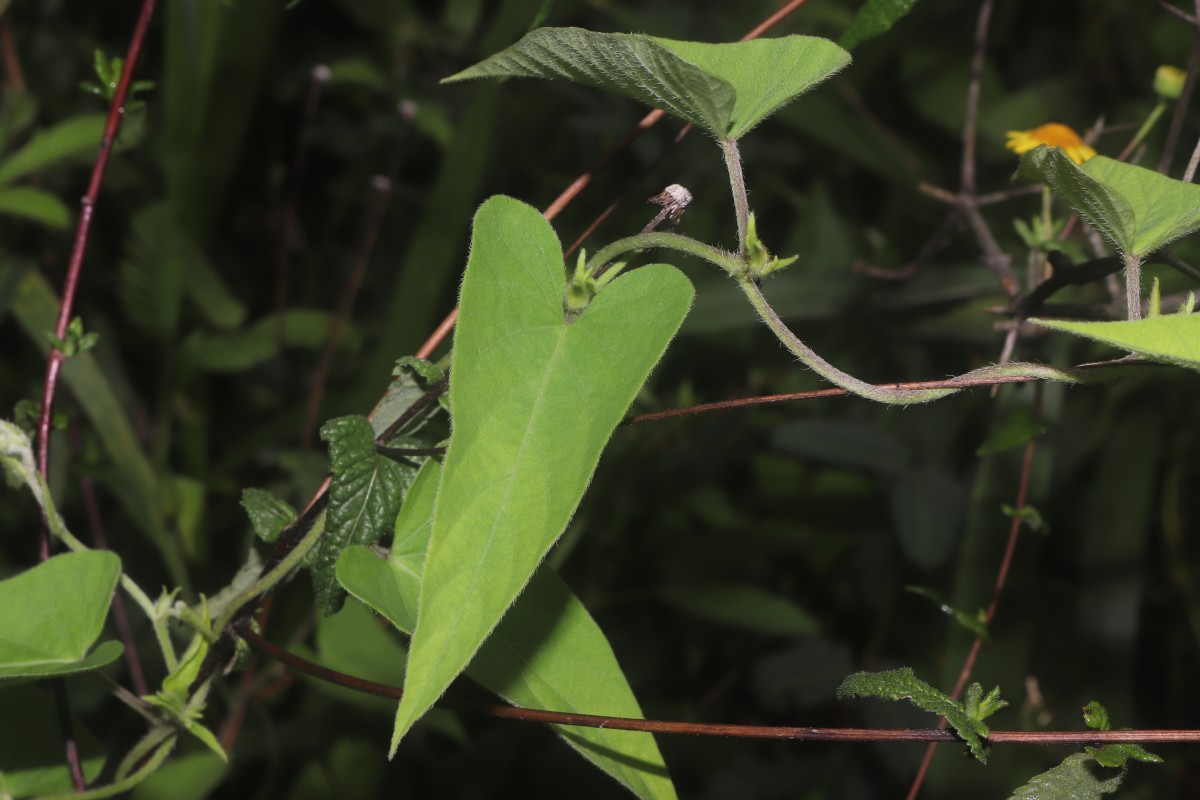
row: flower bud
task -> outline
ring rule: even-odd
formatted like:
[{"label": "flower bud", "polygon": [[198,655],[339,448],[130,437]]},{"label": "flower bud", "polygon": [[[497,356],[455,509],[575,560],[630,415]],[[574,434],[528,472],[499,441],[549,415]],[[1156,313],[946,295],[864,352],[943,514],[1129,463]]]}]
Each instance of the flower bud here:
[{"label": "flower bud", "polygon": [[1176,100],[1181,96],[1186,79],[1186,72],[1176,67],[1168,65],[1161,65],[1156,71],[1154,79],[1154,91],[1165,100]]}]

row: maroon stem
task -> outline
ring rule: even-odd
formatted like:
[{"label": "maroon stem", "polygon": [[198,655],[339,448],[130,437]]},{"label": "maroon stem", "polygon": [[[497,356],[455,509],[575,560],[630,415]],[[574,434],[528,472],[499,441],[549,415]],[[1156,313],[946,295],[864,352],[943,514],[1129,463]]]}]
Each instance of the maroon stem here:
[{"label": "maroon stem", "polygon": [[[952,732],[942,729],[870,729],[764,726],[740,724],[719,724],[615,717],[497,705],[487,706],[472,705],[456,707],[498,718],[571,726],[657,733],[803,741],[879,742],[918,741],[954,743],[960,741]],[[1200,730],[1135,730],[1089,731],[992,731],[987,738],[988,743],[1059,744],[1132,743],[1200,743]],[[237,633],[252,647],[280,661],[292,669],[331,683],[365,693],[396,700],[403,696],[400,688],[359,678],[326,668],[295,655],[243,627]]]},{"label": "maroon stem", "polygon": [[[123,108],[157,0],[144,0],[142,5],[125,59],[122,73],[112,100],[103,135],[86,194],[82,200],[80,217],[66,277],[55,332],[57,339],[65,338],[88,241],[93,214],[108,161],[123,115]],[[43,479],[48,479],[50,429],[55,394],[64,356],[61,350],[52,346],[45,375],[41,415],[38,424],[38,470]],[[74,738],[65,684],[58,679],[54,684],[56,701],[64,742],[66,759],[75,789],[80,792],[86,788],[77,745]],[[39,560],[44,561],[50,557],[49,531],[42,524],[39,537]]]},{"label": "maroon stem", "polygon": [[[157,0],[144,0],[125,58],[122,73],[113,97],[86,195],[82,198],[80,216],[63,290],[60,308],[55,329],[55,336],[60,340],[65,338],[73,307],[77,286],[87,247],[92,219],[109,158],[124,114],[124,106]],[[52,347],[48,361],[43,394],[42,409],[38,427],[38,469],[44,480],[48,477],[50,428],[55,395],[64,355],[57,347]],[[45,561],[49,556],[49,533],[43,528],[39,546],[39,557]]]}]

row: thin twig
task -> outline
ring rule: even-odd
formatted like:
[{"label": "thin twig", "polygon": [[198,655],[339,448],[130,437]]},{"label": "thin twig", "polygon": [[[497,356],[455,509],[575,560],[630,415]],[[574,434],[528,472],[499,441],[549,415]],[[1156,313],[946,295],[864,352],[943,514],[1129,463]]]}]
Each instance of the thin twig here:
[{"label": "thin twig", "polygon": [[1195,14],[1192,21],[1194,32],[1192,47],[1189,56],[1184,85],[1180,96],[1176,102],[1167,136],[1164,143],[1164,148],[1157,166],[1157,171],[1163,174],[1168,174],[1181,133],[1200,68],[1200,16],[1200,0],[1194,3]]},{"label": "thin twig", "polygon": [[[990,627],[997,611],[999,599],[1007,580],[1024,517],[1014,513],[1010,524],[1008,537],[993,589],[993,593],[985,614],[984,623],[986,629]],[[1032,439],[1026,444],[1018,486],[1015,508],[1019,510],[1025,506],[1031,477],[1036,439]],[[951,693],[951,697],[957,699],[962,692],[972,672],[983,642],[982,636],[976,635]],[[927,749],[905,800],[915,800],[926,775],[937,747],[937,743],[931,743]],[[1039,419],[1041,412],[1041,384],[1036,387],[1034,406],[1034,418]],[[938,722],[939,729],[944,729],[948,721],[943,717]]]},{"label": "thin twig", "polygon": [[337,348],[346,327],[382,226],[391,192],[392,179],[378,174],[372,179],[373,200],[367,223],[351,274],[336,312],[319,362],[314,374],[306,410],[302,441],[306,450],[311,444],[325,386]]},{"label": "thin twig", "polygon": [[[858,729],[717,724],[615,717],[498,705],[446,705],[455,709],[466,710],[497,718],[580,727],[659,733],[802,741],[877,742],[905,742],[922,741],[951,743],[960,741],[952,732],[941,729]],[[1126,742],[1155,743],[1183,743],[1200,742],[1200,730],[1137,730],[1089,731],[992,731],[987,738],[988,744],[1088,744]],[[403,696],[400,688],[355,677],[326,668],[295,655],[242,626],[236,632],[250,646],[280,661],[295,670],[334,684],[365,693],[396,700]]]},{"label": "thin twig", "polygon": [[7,87],[16,92],[25,93],[27,89],[12,30],[11,17],[5,16],[0,22],[0,59],[3,63]]}]

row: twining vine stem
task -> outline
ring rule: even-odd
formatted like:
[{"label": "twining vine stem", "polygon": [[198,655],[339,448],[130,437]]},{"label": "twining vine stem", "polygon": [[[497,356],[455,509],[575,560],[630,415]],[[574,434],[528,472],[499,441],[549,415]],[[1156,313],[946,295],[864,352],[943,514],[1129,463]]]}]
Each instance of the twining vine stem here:
[{"label": "twining vine stem", "polygon": [[[446,706],[456,709],[477,712],[491,717],[560,725],[655,733],[803,741],[880,742],[917,741],[954,743],[961,741],[952,732],[942,729],[859,729],[700,723],[615,717],[497,705]],[[991,731],[986,740],[991,744],[1025,744],[1182,743],[1200,742],[1200,730],[1133,730],[1089,731]],[[326,668],[295,655],[265,639],[243,625],[236,632],[249,646],[274,658],[295,670],[334,684],[365,693],[397,700],[403,695],[400,688],[355,677]]]}]

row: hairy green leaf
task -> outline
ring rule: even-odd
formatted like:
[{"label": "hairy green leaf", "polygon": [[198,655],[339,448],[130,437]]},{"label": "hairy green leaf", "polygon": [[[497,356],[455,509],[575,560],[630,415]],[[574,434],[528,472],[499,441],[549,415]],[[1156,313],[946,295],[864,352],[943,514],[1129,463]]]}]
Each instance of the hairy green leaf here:
[{"label": "hairy green leaf", "polygon": [[1010,796],[1009,800],[1094,800],[1117,790],[1124,776],[1124,771],[1103,780],[1093,772],[1089,765],[1097,763],[1092,757],[1084,753],[1076,753],[1066,758],[1061,764],[1036,776]]},{"label": "hairy green leaf", "polygon": [[267,490],[253,488],[245,488],[242,493],[241,504],[246,511],[256,535],[265,542],[275,542],[286,527],[296,520],[297,514],[293,507]]},{"label": "hairy green leaf", "polygon": [[501,52],[444,80],[450,82],[481,78],[522,77],[561,78],[613,91],[663,110],[700,127],[719,139],[738,139],[772,113],[846,66],[851,56],[829,40],[799,35],[741,42],[712,44],[672,40],[635,34],[599,33],[577,28],[539,28]]},{"label": "hairy green leaf", "polygon": [[1149,359],[1200,370],[1200,314],[1174,314],[1133,320],[1086,322],[1035,319],[1030,321],[1038,325],[1084,337],[1130,351]]},{"label": "hairy green leaf", "polygon": [[657,592],[668,604],[680,610],[707,620],[747,630],[774,636],[795,637],[814,635],[819,632],[819,624],[808,612],[788,599],[752,586],[720,584],[693,584],[661,587]]},{"label": "hairy green leaf", "polygon": [[886,33],[900,20],[909,14],[918,0],[867,0],[839,41],[840,46],[853,50],[858,44]]},{"label": "hairy green leaf", "polygon": [[1078,166],[1059,148],[1042,145],[1022,156],[1021,173],[1046,182],[1082,217],[1114,243],[1122,253],[1141,258],[1167,244],[1200,229],[1200,186],[1168,177],[1150,169],[1121,162],[1102,156],[1094,157]]},{"label": "hairy green leaf", "polygon": [[[982,762],[986,764],[987,750],[984,741],[990,729],[983,721],[971,716],[962,705],[914,676],[911,668],[905,667],[897,670],[885,672],[860,672],[846,678],[837,691],[838,698],[855,697],[874,697],[889,700],[907,699],[921,709],[944,717],[957,734],[966,742],[972,754]],[[994,703],[999,698],[988,695]]]},{"label": "hairy green leaf", "polygon": [[[1164,763],[1162,758],[1144,749],[1141,745],[1134,743],[1116,743],[1100,747],[1089,746],[1084,749],[1102,766],[1107,767],[1124,768],[1128,760],[1134,760],[1146,763]],[[1107,709],[1099,701],[1092,700],[1083,709],[1083,717],[1087,727],[1094,730],[1107,731],[1112,729]]]},{"label": "hairy green leaf", "polygon": [[0,162],[0,185],[10,183],[32,172],[45,168],[65,159],[87,154],[93,154],[98,150],[103,133],[105,117],[102,113],[72,118],[35,134],[25,145]]},{"label": "hairy green leaf", "polygon": [[325,530],[317,546],[311,572],[319,608],[326,614],[333,614],[341,607],[345,597],[336,580],[335,569],[339,554],[350,544],[367,545],[376,543],[391,530],[405,492],[415,472],[415,468],[375,453],[375,435],[366,417],[348,416],[329,420],[320,430],[320,436],[329,446],[332,478],[330,488]]},{"label": "hairy green leaf", "polygon": [[121,570],[120,558],[108,551],[88,551],[59,555],[0,583],[0,679],[43,677],[68,674],[97,668],[118,658],[124,650],[119,642],[108,641],[88,653],[101,632]]},{"label": "hairy green leaf", "polygon": [[[524,707],[641,718],[642,713],[601,629],[557,575],[543,565],[469,665],[464,674],[511,703]],[[440,465],[428,460],[413,482],[397,521],[390,556],[383,560],[368,548],[352,547],[343,552],[336,569],[340,582],[352,595],[385,616],[400,632],[411,633],[416,623],[422,569],[431,530]],[[642,798],[672,798],[676,795],[652,734],[556,726],[558,734],[583,756]]]},{"label": "hairy green leaf", "polygon": [[665,265],[646,266],[622,275],[603,289],[577,320],[565,321],[563,303],[566,280],[561,248],[552,228],[536,209],[507,197],[492,197],[475,216],[471,252],[462,287],[449,390],[453,430],[441,480],[403,697],[398,711],[391,751],[466,665],[528,581],[549,548],[561,534],[581,498],[607,440],[686,315],[692,300],[692,286],[679,271]]},{"label": "hairy green leaf", "polygon": [[70,220],[70,211],[54,194],[32,187],[20,186],[0,188],[0,213],[26,218],[56,228],[65,228]]}]

